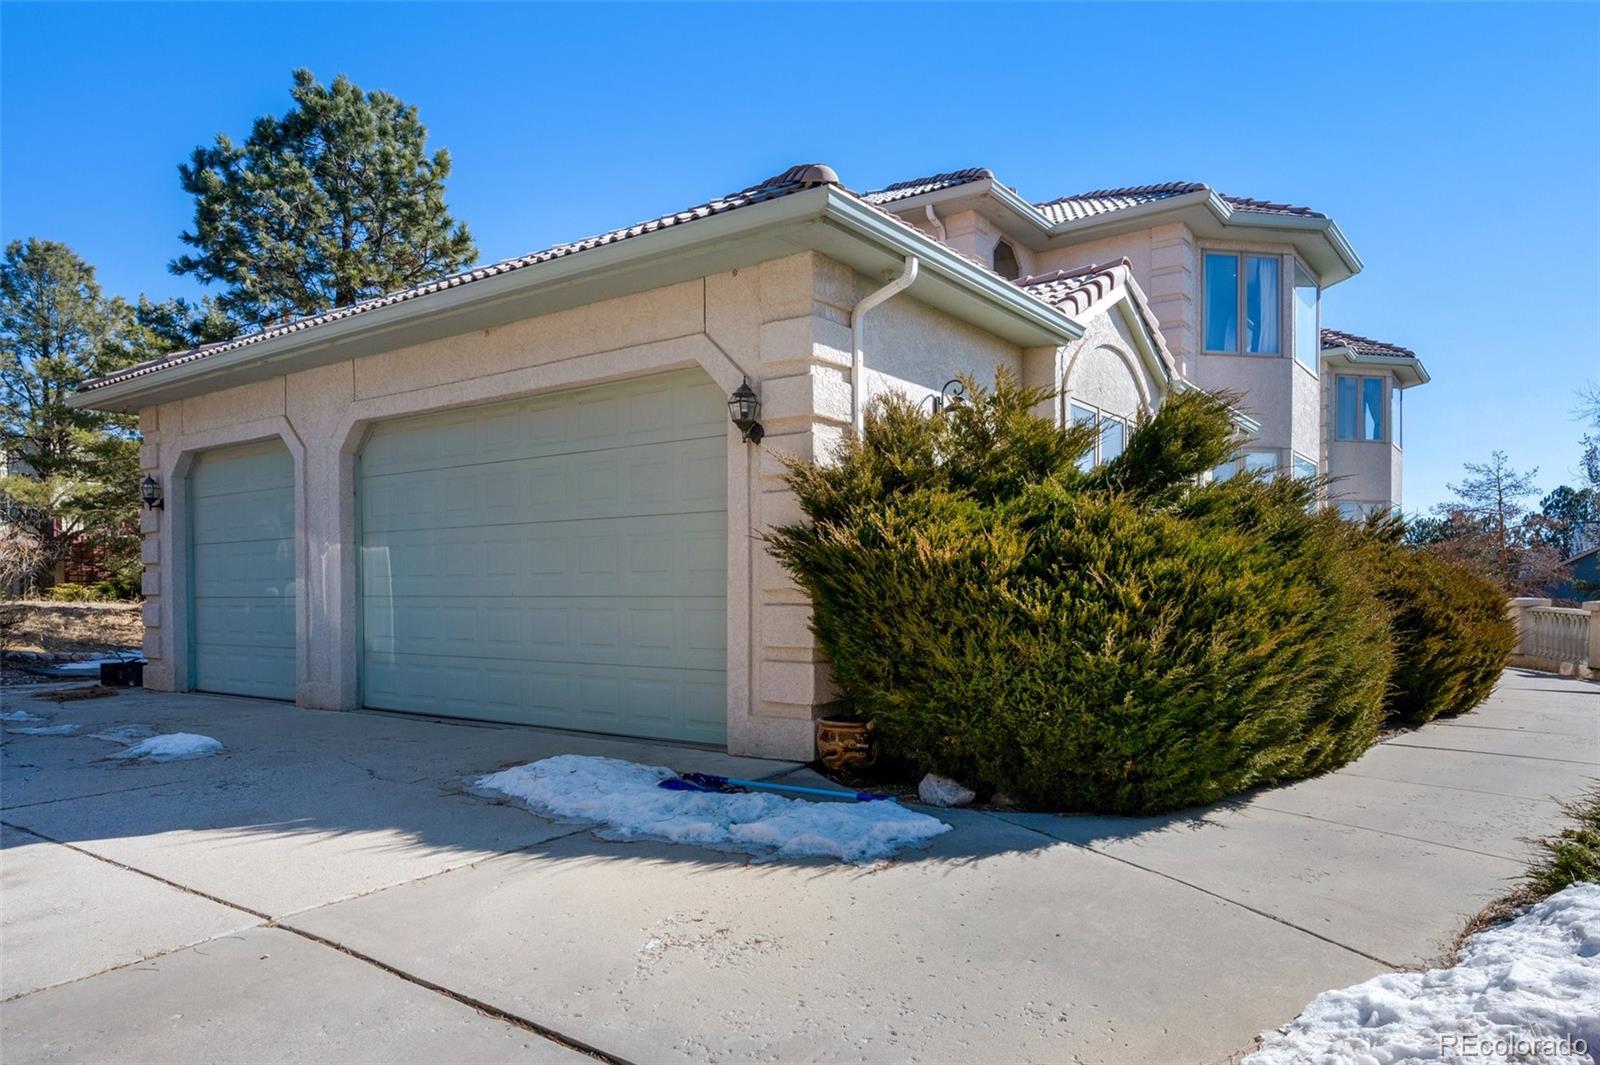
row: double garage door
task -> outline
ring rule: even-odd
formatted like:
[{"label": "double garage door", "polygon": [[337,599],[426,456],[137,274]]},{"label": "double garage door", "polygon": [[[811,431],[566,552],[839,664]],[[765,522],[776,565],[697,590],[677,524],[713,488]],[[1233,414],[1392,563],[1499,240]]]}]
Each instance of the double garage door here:
[{"label": "double garage door", "polygon": [[[715,743],[726,741],[726,411],[720,391],[699,372],[683,372],[521,401],[381,424],[371,433],[360,458],[359,496],[362,695],[375,708]],[[287,699],[295,697],[295,481],[292,457],[280,442],[205,452],[190,474],[192,586],[192,685],[198,690]]]},{"label": "double garage door", "polygon": [[726,400],[713,382],[695,370],[525,400],[385,423],[374,428],[361,452],[359,482],[362,696],[374,708],[716,743],[726,740]]}]

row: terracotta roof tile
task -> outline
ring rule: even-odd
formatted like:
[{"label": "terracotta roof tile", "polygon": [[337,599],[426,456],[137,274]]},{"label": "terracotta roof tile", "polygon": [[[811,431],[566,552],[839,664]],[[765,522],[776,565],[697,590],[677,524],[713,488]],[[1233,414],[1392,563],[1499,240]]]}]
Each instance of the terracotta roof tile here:
[{"label": "terracotta roof tile", "polygon": [[[1107,214],[1148,203],[1210,189],[1202,182],[1170,182],[1161,184],[1097,190],[1035,204],[1036,208],[1053,222],[1058,223]],[[1319,218],[1327,217],[1309,208],[1218,193],[1219,197],[1238,212]]]},{"label": "terracotta roof tile", "polygon": [[1348,348],[1358,354],[1413,358],[1417,358],[1414,351],[1391,343],[1337,330],[1324,328],[1320,332],[1321,346],[1323,350],[1338,348]]},{"label": "terracotta roof tile", "polygon": [[879,205],[943,189],[994,177],[993,172],[986,168],[969,168],[961,170],[898,182],[863,194],[863,199],[872,204]]},{"label": "terracotta roof tile", "polygon": [[229,340],[180,351],[84,382],[77,391],[84,392],[341,320],[448,289],[452,289],[656,231],[776,199],[821,184],[836,183],[837,178],[828,167],[804,163],[746,189],[686,209],[629,226],[446,277],[361,302],[289,321]]}]

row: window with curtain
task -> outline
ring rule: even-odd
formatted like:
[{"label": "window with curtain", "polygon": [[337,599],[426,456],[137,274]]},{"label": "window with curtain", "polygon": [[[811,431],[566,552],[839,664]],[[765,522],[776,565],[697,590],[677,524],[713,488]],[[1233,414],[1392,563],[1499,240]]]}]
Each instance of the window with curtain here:
[{"label": "window with curtain", "polygon": [[1205,350],[1218,353],[1276,355],[1280,350],[1282,301],[1279,257],[1225,253],[1206,253],[1204,260]]},{"label": "window with curtain", "polygon": [[1361,439],[1380,442],[1384,437],[1383,429],[1384,399],[1384,383],[1382,378],[1372,377],[1363,377],[1362,382],[1362,394]]},{"label": "window with curtain", "polygon": [[1275,257],[1246,256],[1246,302],[1245,315],[1248,326],[1247,351],[1253,354],[1277,354],[1279,350],[1280,291],[1279,284],[1280,260]]},{"label": "window with curtain", "polygon": [[1341,376],[1336,379],[1336,437],[1341,440],[1383,441],[1384,377]]},{"label": "window with curtain", "polygon": [[1020,276],[1021,272],[1019,261],[1012,246],[1007,242],[1002,240],[995,247],[992,258],[994,270],[1005,278],[1014,280]]},{"label": "window with curtain", "polygon": [[1320,356],[1320,341],[1318,317],[1319,290],[1315,281],[1297,261],[1294,268],[1294,289],[1293,312],[1295,317],[1293,327],[1295,359],[1314,373],[1318,373]]}]

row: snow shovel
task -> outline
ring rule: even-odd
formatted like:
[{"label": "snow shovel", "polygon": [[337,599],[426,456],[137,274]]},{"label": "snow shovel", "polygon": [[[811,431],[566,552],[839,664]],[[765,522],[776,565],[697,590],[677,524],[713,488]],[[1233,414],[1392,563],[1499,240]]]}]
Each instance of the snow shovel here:
[{"label": "snow shovel", "polygon": [[711,774],[688,772],[659,782],[658,787],[669,790],[717,793],[729,793],[747,790],[754,790],[814,796],[855,802],[890,801],[892,796],[869,792],[852,792],[733,778]]}]

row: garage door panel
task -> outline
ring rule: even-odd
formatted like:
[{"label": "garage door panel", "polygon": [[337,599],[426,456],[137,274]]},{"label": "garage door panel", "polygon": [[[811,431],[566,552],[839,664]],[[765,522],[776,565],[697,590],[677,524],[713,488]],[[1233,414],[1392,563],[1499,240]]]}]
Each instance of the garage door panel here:
[{"label": "garage door panel", "polygon": [[634,666],[596,668],[579,663],[533,663],[432,656],[390,660],[369,659],[366,678],[367,704],[375,708],[418,711],[443,715],[715,743],[725,739],[725,682],[722,670],[673,670]]},{"label": "garage door panel", "polygon": [[364,457],[364,529],[367,533],[572,520],[625,518],[726,509],[726,441],[720,435],[679,442],[666,450],[660,443],[584,455],[567,454],[408,472],[371,472]]},{"label": "garage door panel", "polygon": [[629,521],[607,520],[405,531],[368,539],[361,558],[365,594],[402,599],[421,597],[634,596],[726,595],[726,514],[713,513],[640,518]]},{"label": "garage door panel", "polygon": [[664,375],[531,400],[377,426],[361,458],[363,699],[374,707],[720,743],[726,732],[726,408],[720,390],[697,372]]},{"label": "garage door panel", "polygon": [[646,379],[484,408],[470,408],[429,416],[427,433],[417,433],[414,426],[399,422],[376,426],[362,452],[364,471],[373,476],[456,468],[466,464],[580,454],[600,449],[673,443],[696,437],[723,439],[726,432],[726,398],[714,384],[698,373],[665,374],[654,384],[645,384]]},{"label": "garage door panel", "polygon": [[279,441],[207,452],[199,456],[189,478],[189,513],[191,589],[192,682],[199,690],[284,699],[295,696],[295,624],[294,473],[292,457]]},{"label": "garage door panel", "polygon": [[518,599],[469,603],[461,600],[422,599],[401,603],[376,598],[367,600],[364,623],[368,654],[400,656],[450,655],[488,660],[561,661],[594,664],[636,664],[667,668],[681,666],[711,670],[723,669],[726,655],[725,601],[719,598],[662,597],[599,601],[584,597],[550,597],[529,605]]}]

